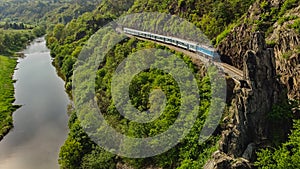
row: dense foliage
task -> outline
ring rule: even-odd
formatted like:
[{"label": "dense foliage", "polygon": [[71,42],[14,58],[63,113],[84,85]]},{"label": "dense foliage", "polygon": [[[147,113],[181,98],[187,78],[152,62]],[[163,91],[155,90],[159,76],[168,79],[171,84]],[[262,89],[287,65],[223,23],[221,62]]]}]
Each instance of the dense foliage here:
[{"label": "dense foliage", "polygon": [[261,168],[264,169],[293,169],[300,168],[300,120],[295,120],[294,125],[294,129],[289,137],[289,139],[287,142],[283,144],[279,147],[275,149],[264,149],[260,151],[262,152],[258,152],[258,160],[255,164],[256,166]]},{"label": "dense foliage", "polygon": [[32,40],[37,37],[44,35],[45,31],[45,29],[41,27],[36,27],[32,29],[15,30],[11,29],[7,30],[0,29],[0,54],[11,55],[13,55],[13,53],[18,51],[22,49]]},{"label": "dense foliage", "polygon": [[[118,157],[103,150],[90,141],[78,122],[74,111],[70,121],[70,132],[67,140],[61,150],[59,162],[62,168],[114,168],[117,163],[125,163],[138,168],[149,165],[155,164],[160,167],[195,168],[201,168],[209,157],[212,152],[216,150],[216,143],[217,139],[213,138],[205,144],[199,144],[199,131],[201,130],[210,102],[210,89],[209,78],[205,78],[198,82],[202,98],[203,97],[197,122],[192,131],[181,144],[164,154],[152,158],[144,159],[126,159]],[[172,103],[167,108],[165,117],[155,123],[148,126],[139,125],[130,122],[120,116],[113,104],[110,93],[110,80],[113,72],[118,64],[129,54],[143,48],[160,47],[150,43],[140,42],[134,40],[130,40],[117,45],[106,58],[105,64],[99,70],[97,74],[96,90],[96,94],[99,106],[106,112],[106,119],[119,131],[132,136],[138,137],[157,134],[167,128],[175,120],[172,114],[177,112],[177,108],[176,103],[180,102],[180,98],[175,94],[170,94],[169,99]],[[100,8],[92,13],[87,13],[72,21],[66,25],[57,24],[47,36],[47,43],[55,60],[56,67],[60,68],[67,81],[66,88],[71,90],[72,82],[72,74],[76,60],[83,46],[89,37],[101,27],[123,12],[112,15],[111,11],[115,9],[106,8],[102,5]],[[134,81],[135,87],[132,85],[132,95],[137,97],[132,99],[134,104],[142,110],[147,108],[147,96],[150,90],[158,85],[174,92],[176,88],[170,87],[173,83],[171,78],[160,72],[153,70],[153,71],[141,73]],[[194,69],[190,61],[185,59],[190,65]],[[133,89],[142,87],[142,90],[133,90]]]},{"label": "dense foliage", "polygon": [[300,5],[300,1],[296,0],[288,0],[282,1],[282,3],[277,6],[271,6],[271,2],[264,0],[259,5],[259,9],[256,10],[261,10],[257,13],[261,13],[259,18],[256,18],[248,20],[249,19],[244,20],[244,23],[247,24],[253,25],[253,31],[262,31],[266,33],[266,36],[273,32],[273,26],[276,21],[280,24],[281,24],[287,21],[296,19],[299,17],[297,16],[290,15],[289,16],[288,11],[289,10]]},{"label": "dense foliage", "polygon": [[[199,135],[209,110],[211,95],[209,77],[200,78],[190,60],[181,54],[176,53],[177,56],[183,59],[190,68],[195,73],[198,78],[199,93],[201,97],[200,109],[194,126],[186,138],[177,146],[165,153],[151,158],[141,159],[131,159],[118,157],[103,150],[90,141],[84,131],[81,127],[75,113],[72,114],[70,121],[70,132],[67,140],[61,150],[59,160],[61,167],[70,169],[75,168],[92,168],[97,165],[97,168],[113,168],[118,163],[125,163],[136,168],[141,168],[147,166],[154,165],[165,168],[201,168],[210,156],[212,152],[216,150],[216,138],[212,138],[206,144],[199,144]],[[136,41],[135,39],[128,39],[119,44],[118,43],[110,53],[106,57],[104,63],[97,72],[96,87],[96,95],[98,104],[107,121],[119,132],[134,137],[139,138],[152,136],[160,133],[168,129],[176,119],[179,110],[181,99],[178,87],[171,76],[155,69],[143,72],[134,78],[129,89],[132,104],[140,110],[145,110],[149,108],[149,101],[147,97],[153,89],[160,88],[165,92],[167,99],[166,107],[162,116],[153,122],[145,124],[141,124],[130,121],[119,114],[111,98],[111,86],[110,84],[112,76],[119,63],[131,53],[143,49],[147,49],[155,47],[163,48],[152,43]],[[90,119],[85,119],[80,123],[90,124]],[[92,117],[92,112],[83,115],[88,117]],[[101,133],[101,129],[96,130]]]},{"label": "dense foliage", "polygon": [[210,39],[214,39],[231,24],[237,21],[241,16],[245,14],[249,7],[255,0],[246,0],[248,1],[240,0],[218,0],[214,1],[210,0],[187,0],[189,1],[179,0],[175,1],[171,0],[167,0],[163,1],[159,0],[149,1],[137,0],[129,11],[130,12],[143,12],[147,11],[164,12],[177,15],[188,20],[201,29],[206,36]]},{"label": "dense foliage", "polygon": [[[117,5],[112,0],[106,0],[101,3],[97,9],[92,12],[86,13],[82,15],[77,19],[75,19],[66,25],[58,24],[53,27],[51,27],[47,38],[48,46],[51,50],[51,54],[55,59],[56,66],[61,69],[67,81],[67,87],[72,85],[69,82],[72,75],[72,68],[77,56],[79,53],[83,45],[89,38],[93,34],[102,26],[116,18],[122,15],[138,12],[146,11],[165,12],[177,15],[188,20],[201,29],[208,38],[209,39],[215,39],[217,35],[223,31],[227,26],[232,27],[230,24],[234,23],[238,18],[242,16],[251,4],[252,1],[229,0],[228,2],[219,1],[213,2],[204,2],[199,0],[183,2],[169,1],[151,1],[146,3],[145,1],[137,1],[129,0],[131,1],[119,0]],[[194,39],[199,36],[199,33],[189,32]],[[226,10],[218,9],[224,6],[226,6]],[[233,12],[234,17],[231,16]],[[192,36],[197,35],[197,37]]]},{"label": "dense foliage", "polygon": [[[113,3],[113,1],[105,0],[94,12],[86,13],[66,25],[58,24],[52,28],[47,37],[47,43],[55,60],[55,64],[62,72],[67,82],[66,86],[70,91],[72,84],[72,77],[74,65],[81,50],[88,39],[100,28],[113,19],[126,14],[149,11],[162,12],[179,15],[191,22],[203,31],[213,42],[218,43],[225,37],[235,25],[248,21],[243,20],[243,16],[254,0],[246,1],[233,0],[221,1],[202,1],[198,0],[180,1],[162,1],[156,0],[147,2],[142,0],[130,1],[118,0],[122,7]],[[128,164],[136,168],[155,164],[159,167],[168,168],[201,168],[211,153],[216,149],[215,145],[216,141],[214,137],[210,142],[200,146],[196,141],[197,135],[203,123],[203,116],[207,110],[207,106],[210,102],[209,97],[209,92],[210,85],[205,77],[198,82],[199,88],[203,89],[202,94],[206,95],[202,101],[198,119],[196,125],[188,137],[180,144],[171,150],[161,155],[152,158],[144,159],[131,159],[121,158],[109,153],[95,145],[88,137],[80,126],[80,123],[76,116],[75,112],[72,113],[70,124],[70,132],[67,140],[61,150],[59,163],[63,168],[115,168],[116,164]],[[111,100],[110,89],[110,81],[112,74],[119,62],[132,52],[143,48],[160,46],[149,43],[141,42],[134,40],[127,40],[122,43],[115,46],[106,58],[105,64],[102,65],[98,71],[96,84],[97,102],[102,109],[111,125],[119,131],[129,135],[139,137],[148,136],[152,134],[157,134],[160,130],[154,131],[156,124],[147,126],[137,125],[122,118],[117,112]],[[158,85],[172,84],[172,79],[158,71],[152,70],[153,71],[144,72],[134,79],[134,83],[139,85],[130,87],[142,89],[137,91],[132,91],[136,97],[132,98],[133,104],[141,110],[147,109],[147,97],[150,89]],[[249,21],[251,23],[255,25],[254,30],[268,31],[273,22],[284,17],[284,13],[295,5],[293,1],[286,1],[277,9],[269,9],[267,1],[259,6],[264,10],[265,16],[256,21]],[[283,112],[275,111],[271,113],[269,118],[274,121],[274,125],[281,124],[278,120]],[[179,99],[171,96],[174,102],[173,107],[168,107],[168,112],[175,111],[174,108]],[[172,124],[172,117],[169,117],[159,124]],[[279,107],[276,108],[284,111],[286,107]],[[281,140],[275,140],[276,144],[280,144]],[[296,23],[292,26],[298,30]],[[127,24],[137,24],[131,21]],[[143,22],[138,26],[143,27]],[[148,129],[154,126],[153,130]],[[183,55],[178,54],[180,58]],[[167,128],[167,126],[158,128]]]},{"label": "dense foliage", "polygon": [[79,16],[86,12],[94,10],[96,6],[101,0],[91,0],[87,1],[83,0],[40,0],[36,1],[26,0],[4,0],[0,2],[0,21],[17,21],[21,22],[34,24],[41,23],[47,24],[52,23],[66,23]]}]

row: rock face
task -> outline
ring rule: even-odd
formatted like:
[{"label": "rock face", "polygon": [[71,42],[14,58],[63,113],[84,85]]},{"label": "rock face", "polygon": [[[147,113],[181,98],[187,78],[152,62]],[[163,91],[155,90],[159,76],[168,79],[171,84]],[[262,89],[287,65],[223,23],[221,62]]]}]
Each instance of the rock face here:
[{"label": "rock face", "polygon": [[[294,23],[294,20],[291,20],[281,25],[277,23],[274,26],[274,32],[266,38],[268,41],[272,41],[276,43],[274,47],[275,56],[276,60],[276,69],[277,73],[280,77],[281,82],[287,86],[289,99],[294,100],[300,100],[300,35],[294,30],[289,28],[289,25]],[[288,15],[296,16],[300,17],[300,6],[293,11]]]},{"label": "rock face", "polygon": [[218,151],[216,151],[212,156],[213,160],[208,161],[204,167],[204,169],[251,169],[251,166],[250,166],[248,161],[242,158],[236,159],[233,158],[229,156],[222,152]]},{"label": "rock face", "polygon": [[277,80],[276,77],[274,54],[273,50],[267,48],[264,39],[264,35],[261,33],[254,33],[249,44],[251,50],[247,51],[243,58],[244,71],[247,82],[248,81],[250,88],[241,88],[237,85],[235,89],[235,97],[232,102],[231,113],[232,115],[230,124],[228,129],[223,132],[223,136],[221,150],[227,154],[232,155],[235,157],[241,157],[249,144],[252,143],[258,143],[265,139],[268,135],[267,115],[271,110],[273,105],[278,102],[278,100],[281,89],[280,85]]},{"label": "rock face", "polygon": [[293,49],[300,50],[300,39],[299,35],[295,34],[295,32],[290,32],[292,33],[286,33],[285,36],[281,36],[278,43],[275,47],[276,66],[278,74],[281,76],[280,79],[282,83],[286,85],[288,89],[288,95],[290,99],[295,100],[300,100],[300,52],[296,51],[291,53],[288,59],[282,57],[284,53],[285,54],[288,53],[288,49]]},{"label": "rock face", "polygon": [[[248,45],[251,45],[250,41],[251,39],[251,35],[256,26],[255,21],[259,20],[261,17],[261,15],[264,11],[264,9],[261,9],[260,5],[264,0],[259,0],[251,6],[246,15],[243,19],[246,21],[242,23],[238,26],[233,29],[229,35],[227,35],[226,39],[219,44],[217,48],[221,56],[221,60],[224,62],[234,66],[240,69],[241,70],[243,70],[243,57],[249,48],[250,50],[251,48],[252,47]],[[277,8],[285,1],[281,0],[266,0],[270,3],[269,4],[268,8]]]},{"label": "rock face", "polygon": [[219,44],[217,48],[221,57],[222,62],[228,63],[228,64],[232,65],[241,70],[243,70],[243,56],[249,48],[248,45],[249,44],[251,31],[248,29],[246,24],[243,24],[239,27],[237,27],[232,30],[233,33],[229,34],[223,42]]},{"label": "rock face", "polygon": [[[287,20],[283,23],[274,22],[274,25],[270,25],[270,31],[266,38],[267,41],[270,42],[275,43],[274,50],[274,54],[276,66],[276,72],[280,79],[283,84],[287,87],[288,91],[288,95],[289,99],[294,100],[300,100],[300,35],[296,31],[289,27],[289,25],[293,24],[296,19]],[[248,12],[244,18],[245,22],[234,28],[224,41],[221,42],[218,46],[218,50],[221,56],[221,60],[226,63],[230,64],[242,70],[243,70],[243,57],[246,53],[248,49],[251,49],[250,43],[252,31],[256,29],[255,21],[259,20],[264,15],[269,14],[265,10],[261,8],[261,4],[264,0],[259,0],[251,6]],[[300,6],[293,8],[281,17],[284,18],[288,18],[289,16],[300,17]],[[275,8],[280,9],[280,7],[285,2],[282,0],[267,0],[268,4],[269,4],[268,8]]]},{"label": "rock face", "polygon": [[272,106],[279,101],[280,93],[283,89],[276,77],[276,67],[275,63],[274,50],[267,47],[263,33],[258,32],[250,34],[250,40],[248,45],[249,49],[245,53],[242,60],[244,72],[248,84],[248,88],[242,88],[238,83],[235,87],[234,92],[235,96],[232,101],[232,105],[230,109],[230,117],[225,119],[230,119],[222,133],[222,138],[220,142],[220,151],[216,152],[212,157],[213,159],[207,163],[206,168],[213,168],[217,169],[230,168],[251,168],[250,162],[254,160],[254,157],[256,146],[268,139],[270,134],[269,132],[268,113],[272,110]]},{"label": "rock face", "polygon": [[[264,26],[263,29],[268,28],[266,37],[263,32],[254,32],[259,27],[257,23],[270,13],[272,8],[280,10],[284,0],[257,0],[251,7],[241,23],[236,26],[218,46],[218,50],[221,56],[221,60],[238,68],[244,71],[244,76],[249,85],[246,87],[236,84],[233,94],[229,115],[222,121],[226,124],[222,131],[222,136],[219,150],[212,155],[212,159],[205,165],[205,169],[242,169],[255,168],[251,165],[255,158],[255,150],[269,144],[276,126],[281,126],[278,132],[286,133],[290,130],[291,121],[283,119],[279,124],[275,125],[268,118],[268,113],[270,113],[274,104],[287,100],[287,97],[292,100],[300,100],[300,37],[298,33],[289,26],[294,23],[295,19],[286,19],[281,23],[275,21],[263,22]],[[300,19],[300,5],[288,11],[281,17],[286,18],[291,18],[288,16],[298,16]],[[264,2],[267,2],[267,8],[262,8]]]}]

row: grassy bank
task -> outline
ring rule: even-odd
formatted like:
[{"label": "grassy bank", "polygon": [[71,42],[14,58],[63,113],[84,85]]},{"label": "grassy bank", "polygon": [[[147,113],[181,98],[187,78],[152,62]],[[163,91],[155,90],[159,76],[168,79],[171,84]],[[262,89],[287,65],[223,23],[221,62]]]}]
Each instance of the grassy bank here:
[{"label": "grassy bank", "polygon": [[0,56],[0,140],[6,135],[13,126],[12,114],[17,108],[17,106],[13,106],[12,104],[14,100],[14,91],[13,80],[12,78],[16,64],[16,60],[5,56]]},{"label": "grassy bank", "polygon": [[14,89],[12,77],[15,68],[17,63],[15,59],[12,59],[6,56],[18,56],[14,53],[20,51],[25,48],[32,40],[45,34],[44,28],[39,26],[29,29],[25,29],[17,30],[10,28],[8,30],[0,28],[0,140],[6,135],[13,126],[12,114],[19,106],[13,106],[12,104],[14,100]]}]

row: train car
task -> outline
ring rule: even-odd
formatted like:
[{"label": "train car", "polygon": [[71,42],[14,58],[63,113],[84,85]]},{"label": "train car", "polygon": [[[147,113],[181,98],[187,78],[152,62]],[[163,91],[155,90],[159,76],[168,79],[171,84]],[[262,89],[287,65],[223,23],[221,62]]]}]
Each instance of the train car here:
[{"label": "train car", "polygon": [[194,42],[191,42],[184,40],[172,37],[156,34],[148,32],[142,31],[137,30],[128,28],[123,28],[123,31],[128,34],[134,35],[135,36],[139,36],[145,38],[150,39],[161,42],[173,45],[188,50],[195,52],[198,52],[205,55],[208,58],[214,60],[216,60],[220,58],[219,54],[211,47],[210,46],[206,46],[200,45]]},{"label": "train car", "polygon": [[177,46],[181,47],[188,50],[188,44],[182,41],[178,40],[176,41],[178,41],[178,45]]},{"label": "train car", "polygon": [[140,34],[139,35],[138,31],[136,31],[126,28],[124,28],[123,31],[128,34],[139,36]]},{"label": "train car", "polygon": [[196,52],[196,48],[197,44],[194,42],[192,42],[176,38],[172,38],[174,42],[172,43],[170,44],[172,44],[179,47],[195,52]]},{"label": "train car", "polygon": [[189,49],[194,52],[196,52],[196,50],[197,44],[189,44]]}]

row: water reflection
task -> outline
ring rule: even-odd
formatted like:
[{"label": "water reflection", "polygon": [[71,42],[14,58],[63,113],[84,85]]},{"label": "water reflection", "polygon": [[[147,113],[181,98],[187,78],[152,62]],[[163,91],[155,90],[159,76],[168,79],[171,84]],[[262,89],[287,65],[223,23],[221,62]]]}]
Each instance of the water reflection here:
[{"label": "water reflection", "polygon": [[14,128],[0,143],[0,169],[52,169],[59,168],[57,160],[59,151],[60,148],[66,138],[68,130],[67,123],[68,119],[66,111],[69,100],[64,88],[64,82],[57,75],[54,67],[52,67],[50,53],[46,47],[44,39],[39,39],[24,51],[26,57],[19,60],[14,77],[17,81],[15,85],[16,93],[15,92],[16,100],[15,104],[24,105],[14,113]]}]

